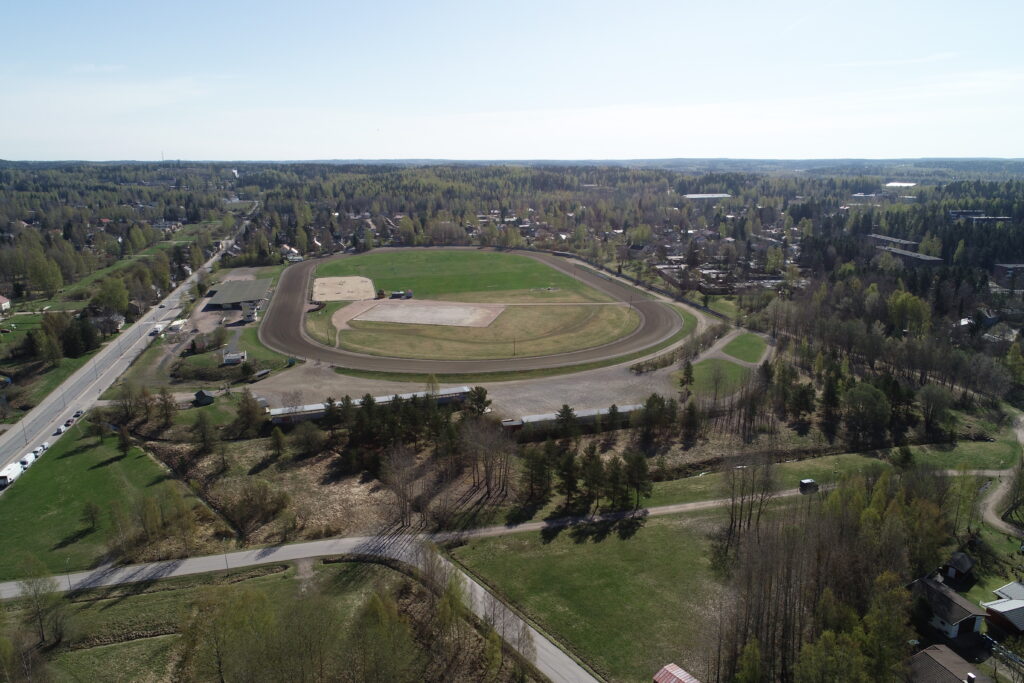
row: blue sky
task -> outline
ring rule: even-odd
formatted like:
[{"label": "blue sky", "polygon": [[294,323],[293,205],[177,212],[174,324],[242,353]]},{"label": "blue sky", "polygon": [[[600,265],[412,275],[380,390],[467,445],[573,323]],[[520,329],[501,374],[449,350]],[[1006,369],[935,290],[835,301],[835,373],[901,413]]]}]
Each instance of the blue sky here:
[{"label": "blue sky", "polygon": [[995,0],[911,2],[751,2],[518,0],[514,2],[192,2],[52,1],[9,3],[0,13],[6,29],[0,72],[0,158],[11,159],[232,159],[425,158],[474,159],[573,159],[699,157],[787,158],[965,156],[1024,157],[1024,51],[1018,42],[1024,2]]}]

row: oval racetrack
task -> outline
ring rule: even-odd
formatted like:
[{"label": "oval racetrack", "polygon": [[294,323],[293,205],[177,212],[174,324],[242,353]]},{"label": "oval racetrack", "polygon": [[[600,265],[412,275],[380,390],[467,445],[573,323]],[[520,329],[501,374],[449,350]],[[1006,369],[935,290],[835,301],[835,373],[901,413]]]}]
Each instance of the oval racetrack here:
[{"label": "oval racetrack", "polygon": [[289,267],[283,271],[259,332],[260,341],[271,349],[301,359],[318,361],[351,369],[400,373],[444,374],[534,370],[592,363],[642,351],[665,340],[678,332],[682,325],[681,317],[664,303],[652,299],[641,298],[635,289],[617,280],[600,276],[588,268],[575,268],[565,258],[543,253],[516,251],[521,255],[535,259],[559,271],[574,277],[619,301],[632,302],[633,307],[641,316],[641,324],[634,332],[605,345],[566,353],[541,356],[485,360],[432,360],[397,358],[362,354],[326,346],[313,340],[305,333],[303,316],[308,301],[309,283],[317,266],[328,260],[347,257],[341,256],[308,260]]}]

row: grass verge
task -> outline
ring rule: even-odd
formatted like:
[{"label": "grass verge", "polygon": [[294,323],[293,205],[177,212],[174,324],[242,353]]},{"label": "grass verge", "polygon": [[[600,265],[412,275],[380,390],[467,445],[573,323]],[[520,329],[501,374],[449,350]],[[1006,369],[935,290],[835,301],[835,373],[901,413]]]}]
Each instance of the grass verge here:
[{"label": "grass verge", "polygon": [[762,356],[767,345],[765,341],[761,336],[751,333],[746,333],[738,336],[726,345],[722,350],[726,354],[744,362],[752,363],[757,362]]}]

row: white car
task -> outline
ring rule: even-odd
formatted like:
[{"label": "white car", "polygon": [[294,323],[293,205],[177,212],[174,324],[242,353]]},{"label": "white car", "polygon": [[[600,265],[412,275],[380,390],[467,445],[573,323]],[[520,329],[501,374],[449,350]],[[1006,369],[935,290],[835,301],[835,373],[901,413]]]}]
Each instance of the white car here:
[{"label": "white car", "polygon": [[33,453],[28,453],[18,462],[25,471],[34,463],[34,461],[39,457]]}]

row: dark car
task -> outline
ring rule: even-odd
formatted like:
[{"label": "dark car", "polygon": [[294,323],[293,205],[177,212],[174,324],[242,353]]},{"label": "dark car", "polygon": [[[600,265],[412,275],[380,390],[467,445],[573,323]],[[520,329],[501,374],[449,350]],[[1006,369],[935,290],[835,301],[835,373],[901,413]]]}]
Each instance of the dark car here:
[{"label": "dark car", "polygon": [[65,427],[69,427],[73,425],[74,421],[74,418],[69,418],[64,424]]},{"label": "dark car", "polygon": [[84,411],[80,409],[74,413],[73,418],[77,418],[81,417],[84,413]]}]

